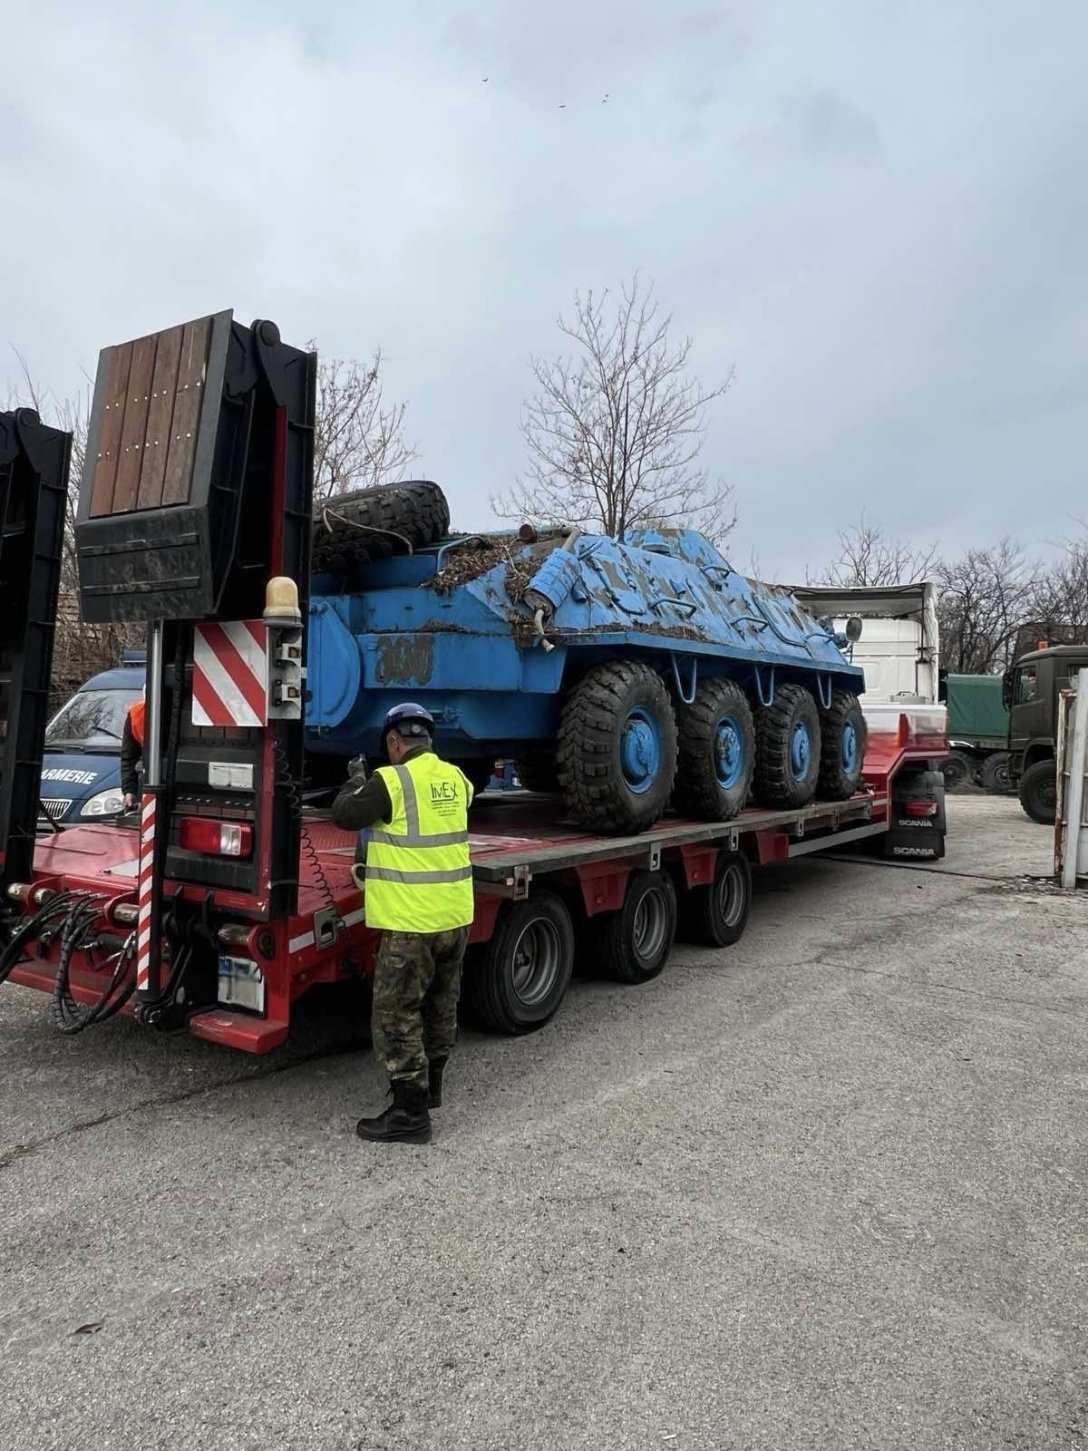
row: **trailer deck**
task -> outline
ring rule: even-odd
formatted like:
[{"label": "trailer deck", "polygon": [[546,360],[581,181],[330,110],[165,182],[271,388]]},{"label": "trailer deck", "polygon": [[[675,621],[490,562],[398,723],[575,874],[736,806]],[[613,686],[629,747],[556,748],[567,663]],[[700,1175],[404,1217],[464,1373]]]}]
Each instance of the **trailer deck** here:
[{"label": "trailer deck", "polygon": [[817,802],[795,810],[750,808],[729,822],[704,822],[669,816],[639,835],[607,838],[577,830],[557,812],[555,801],[540,797],[518,800],[485,797],[480,806],[494,812],[493,824],[504,828],[502,834],[471,832],[474,877],[479,886],[516,898],[525,895],[532,877],[594,864],[637,861],[656,871],[663,851],[711,844],[717,849],[738,850],[742,839],[752,839],[761,864],[788,855],[777,839],[784,835],[786,847],[812,843],[813,834],[836,833],[848,825],[870,827],[874,833],[882,831],[888,796],[863,791],[847,802]]},{"label": "trailer deck", "polygon": [[[713,823],[670,817],[638,836],[603,837],[574,828],[553,798],[523,793],[481,795],[471,817],[471,847],[477,902],[471,942],[482,945],[491,939],[504,901],[525,902],[534,882],[567,887],[579,896],[587,917],[620,908],[632,872],[670,867],[687,888],[711,883],[719,853],[743,851],[759,865],[887,831],[889,792],[868,790],[845,802],[819,802],[794,810],[747,809],[732,821]],[[190,1016],[187,1028],[198,1037],[261,1054],[282,1043],[288,1032],[291,1003],[317,983],[333,982],[371,970],[376,936],[366,925],[361,893],[351,874],[357,848],[354,835],[336,828],[326,810],[304,812],[298,912],[284,923],[247,922],[241,909],[236,916],[237,948],[261,962],[267,983],[264,1014],[224,1005]],[[109,919],[116,904],[133,904],[139,867],[139,833],[135,826],[106,824],[78,827],[44,836],[36,843],[35,885],[91,892],[105,899],[104,914]],[[11,982],[51,992],[57,971],[54,951],[19,964],[11,972]],[[89,1006],[102,994],[102,973],[81,962],[70,970],[69,989],[75,1001]],[[191,888],[167,885],[167,893],[189,894]],[[229,894],[219,892],[215,903],[221,911]]]},{"label": "trailer deck", "polygon": [[[553,798],[525,793],[481,795],[469,820],[472,864],[477,887],[490,894],[520,898],[534,877],[599,864],[658,864],[664,850],[708,846],[736,851],[744,839],[751,839],[760,864],[824,846],[832,834],[838,842],[847,828],[862,828],[865,835],[884,831],[889,800],[886,793],[862,792],[847,802],[818,802],[793,810],[747,809],[730,822],[708,822],[669,817],[635,836],[605,837],[579,830],[566,819]],[[38,839],[34,878],[40,885],[58,877],[71,887],[127,898],[139,866],[139,831],[134,825],[101,824],[76,827]],[[320,909],[326,898],[317,871],[318,864],[340,908],[360,896],[351,874],[356,849],[354,834],[337,829],[326,810],[306,810],[303,828],[316,855],[302,854],[300,865],[300,914],[292,920],[295,928]],[[227,894],[217,893],[221,906]]]}]

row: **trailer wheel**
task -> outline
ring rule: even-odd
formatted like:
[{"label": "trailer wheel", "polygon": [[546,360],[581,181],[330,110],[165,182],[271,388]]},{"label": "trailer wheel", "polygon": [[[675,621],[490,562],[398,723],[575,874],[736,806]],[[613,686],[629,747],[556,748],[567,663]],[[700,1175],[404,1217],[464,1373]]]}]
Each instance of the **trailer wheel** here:
[{"label": "trailer wheel", "polygon": [[623,983],[638,984],[650,981],[661,973],[674,943],[677,925],[677,895],[672,879],[665,871],[638,870],[632,873],[622,909],[593,920],[596,954],[603,974]]},{"label": "trailer wheel", "polygon": [[818,793],[822,799],[847,800],[857,792],[861,783],[868,729],[857,696],[847,691],[833,691],[830,709],[820,712],[821,748]]},{"label": "trailer wheel", "polygon": [[559,730],[557,760],[560,785],[565,803],[577,822],[588,830],[614,834],[636,833],[655,823],[665,812],[673,789],[677,762],[676,724],[669,695],[659,675],[650,666],[633,660],[593,666],[570,691],[564,703]]},{"label": "trailer wheel", "polygon": [[967,783],[972,778],[972,764],[969,758],[961,752],[953,751],[940,762],[940,769],[944,777],[946,790],[953,790]]},{"label": "trailer wheel", "polygon": [[557,764],[554,756],[539,754],[530,754],[518,758],[516,767],[518,779],[522,787],[528,791],[544,794],[556,794],[560,790]]},{"label": "trailer wheel", "polygon": [[1009,753],[999,751],[987,756],[983,761],[980,772],[980,783],[985,790],[994,794],[1008,794],[1011,789],[1011,779],[1009,767]]},{"label": "trailer wheel", "polygon": [[1053,758],[1036,762],[1025,770],[1019,781],[1019,799],[1025,813],[1035,822],[1046,825],[1054,825],[1056,810],[1056,768]]},{"label": "trailer wheel", "polygon": [[337,495],[315,502],[312,547],[312,570],[344,575],[355,566],[432,545],[448,533],[450,520],[448,503],[439,485],[428,481],[415,481],[392,485],[383,485]]},{"label": "trailer wheel", "polygon": [[777,688],[772,705],[759,710],[756,720],[756,757],[755,788],[764,806],[795,808],[808,804],[815,797],[821,758],[821,739],[819,715],[814,698],[808,690],[798,684],[786,683]]},{"label": "trailer wheel", "polygon": [[719,854],[713,882],[709,885],[690,889],[682,895],[680,918],[682,940],[694,944],[720,948],[732,945],[740,939],[747,925],[752,899],[752,879],[750,863],[743,853],[722,850]]},{"label": "trailer wheel", "polygon": [[465,968],[463,994],[470,1014],[482,1027],[509,1034],[523,1034],[541,1027],[555,1015],[569,984],[574,962],[574,934],[570,914],[559,896],[543,891],[527,901],[509,904],[499,916],[495,932],[485,951]]},{"label": "trailer wheel", "polygon": [[744,692],[735,682],[713,678],[699,687],[692,703],[677,705],[678,761],[674,803],[679,811],[707,820],[728,820],[739,814],[747,799],[755,763],[755,732],[751,710]]}]

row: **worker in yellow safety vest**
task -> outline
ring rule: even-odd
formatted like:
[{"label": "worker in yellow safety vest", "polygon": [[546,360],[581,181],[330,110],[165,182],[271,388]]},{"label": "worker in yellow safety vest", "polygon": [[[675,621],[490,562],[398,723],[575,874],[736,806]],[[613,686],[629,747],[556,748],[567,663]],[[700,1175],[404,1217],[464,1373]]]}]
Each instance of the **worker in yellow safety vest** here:
[{"label": "worker in yellow safety vest", "polygon": [[409,702],[390,709],[382,729],[388,762],[367,779],[364,762],[353,763],[353,775],[339,793],[331,810],[336,824],[347,831],[369,828],[365,880],[366,924],[381,933],[374,970],[372,1032],[375,1053],[390,1082],[392,1102],[383,1114],[358,1121],[357,1134],[367,1140],[420,1143],[431,1140],[430,1108],[440,1107],[443,1072],[456,1035],[461,969],[474,912],[467,815],[474,789],[458,767],[440,759],[433,750],[434,719],[421,705]]}]

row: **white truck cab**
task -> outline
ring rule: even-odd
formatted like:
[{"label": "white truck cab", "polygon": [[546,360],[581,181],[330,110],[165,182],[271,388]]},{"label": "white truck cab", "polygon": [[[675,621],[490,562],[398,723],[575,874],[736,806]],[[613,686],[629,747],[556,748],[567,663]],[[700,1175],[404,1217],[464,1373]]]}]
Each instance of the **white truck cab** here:
[{"label": "white truck cab", "polygon": [[832,619],[836,630],[844,631],[846,620],[853,615],[863,621],[860,638],[852,646],[851,661],[865,669],[865,691],[860,698],[863,704],[891,701],[934,703],[938,702],[939,644],[936,586],[929,581],[891,586],[837,587],[792,587],[792,593],[809,612],[819,619]]}]

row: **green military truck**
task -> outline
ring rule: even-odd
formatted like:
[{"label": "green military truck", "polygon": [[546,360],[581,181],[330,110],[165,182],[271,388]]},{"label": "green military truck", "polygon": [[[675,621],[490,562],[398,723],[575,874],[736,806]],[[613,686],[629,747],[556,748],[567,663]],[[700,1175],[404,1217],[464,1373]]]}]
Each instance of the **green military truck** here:
[{"label": "green military truck", "polygon": [[1009,714],[1004,702],[1002,677],[996,676],[951,673],[942,678],[943,699],[946,706],[949,754],[941,764],[947,788],[952,788],[972,780],[989,792],[1004,793],[1011,789],[1008,742]]},{"label": "green military truck", "polygon": [[1052,825],[1055,819],[1056,801],[1055,746],[1059,693],[1075,684],[1079,669],[1088,664],[1088,645],[1069,644],[1033,650],[1021,656],[1003,677],[1003,701],[1009,712],[1008,767],[1010,782],[1018,791],[1020,802],[1028,817],[1042,824]]}]

